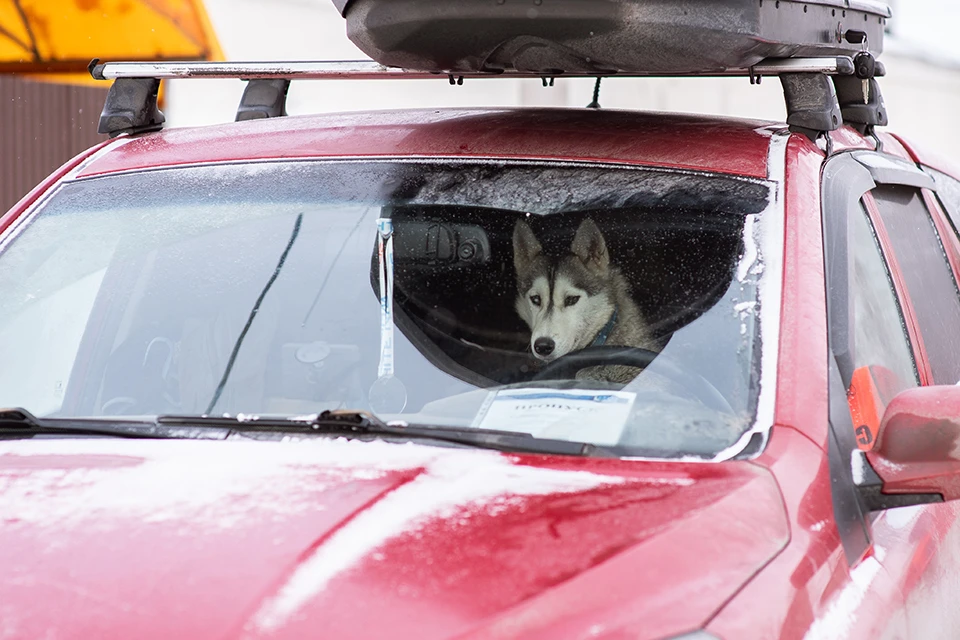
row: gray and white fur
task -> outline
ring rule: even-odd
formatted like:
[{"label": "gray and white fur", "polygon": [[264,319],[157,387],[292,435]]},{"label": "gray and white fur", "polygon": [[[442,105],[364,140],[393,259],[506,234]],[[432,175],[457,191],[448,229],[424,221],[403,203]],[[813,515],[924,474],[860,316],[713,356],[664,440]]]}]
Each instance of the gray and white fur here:
[{"label": "gray and white fur", "polygon": [[[518,295],[514,308],[531,330],[530,349],[538,359],[547,362],[592,345],[603,331],[608,331],[604,344],[639,347],[656,351],[660,350],[630,293],[630,286],[618,268],[611,264],[605,239],[596,224],[589,217],[581,223],[570,248],[570,254],[557,259],[547,257],[529,225],[522,221],[517,222],[513,235],[514,263],[517,277]],[[637,375],[638,369],[624,366],[610,366],[584,370],[578,377],[596,378],[625,383]],[[608,326],[615,313],[616,317],[612,326]]]}]

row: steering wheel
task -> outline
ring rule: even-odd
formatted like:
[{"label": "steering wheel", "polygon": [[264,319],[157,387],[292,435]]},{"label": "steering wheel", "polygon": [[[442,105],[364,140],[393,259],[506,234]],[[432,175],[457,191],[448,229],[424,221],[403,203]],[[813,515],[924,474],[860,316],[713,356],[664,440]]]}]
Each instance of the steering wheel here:
[{"label": "steering wheel", "polygon": [[592,346],[565,355],[547,364],[531,378],[535,381],[573,379],[580,370],[592,367],[619,365],[644,369],[657,359],[656,373],[665,377],[690,392],[707,407],[724,412],[735,413],[726,398],[702,375],[679,364],[660,353],[643,348],[622,346]]},{"label": "steering wheel", "polygon": [[138,399],[127,396],[117,396],[105,402],[101,405],[100,412],[104,415],[110,416],[113,415],[125,415],[127,412],[138,404]]}]

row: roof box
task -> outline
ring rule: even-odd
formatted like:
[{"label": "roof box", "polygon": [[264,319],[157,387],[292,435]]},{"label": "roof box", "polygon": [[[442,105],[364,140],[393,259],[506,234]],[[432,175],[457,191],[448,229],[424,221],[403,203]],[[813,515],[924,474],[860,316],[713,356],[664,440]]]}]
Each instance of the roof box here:
[{"label": "roof box", "polygon": [[348,37],[371,58],[385,65],[426,71],[475,73],[513,70],[550,76],[563,74],[602,75],[614,74],[647,75],[709,74],[734,69],[747,69],[767,58],[855,55],[862,47],[844,36],[849,32],[865,32],[869,50],[877,56],[882,50],[884,26],[891,13],[887,4],[873,0],[354,0],[332,0],[346,19]]}]

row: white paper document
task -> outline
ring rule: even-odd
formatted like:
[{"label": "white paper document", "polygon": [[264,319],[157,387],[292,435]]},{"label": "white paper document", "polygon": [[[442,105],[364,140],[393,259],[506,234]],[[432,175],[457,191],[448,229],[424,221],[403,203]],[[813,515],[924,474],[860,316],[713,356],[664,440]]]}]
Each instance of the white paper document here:
[{"label": "white paper document", "polygon": [[541,388],[499,390],[490,394],[478,413],[474,424],[475,428],[526,432],[538,437],[589,442],[601,445],[613,445],[618,442],[634,403],[635,393],[622,391],[564,390]]}]

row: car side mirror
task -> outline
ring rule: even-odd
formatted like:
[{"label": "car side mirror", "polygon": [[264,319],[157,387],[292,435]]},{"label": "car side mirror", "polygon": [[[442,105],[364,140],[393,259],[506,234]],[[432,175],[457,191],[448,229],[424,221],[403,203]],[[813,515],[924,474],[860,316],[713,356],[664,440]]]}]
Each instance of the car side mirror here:
[{"label": "car side mirror", "polygon": [[919,503],[937,501],[939,495],[944,500],[960,499],[960,386],[929,386],[910,389],[895,396],[886,408],[878,432],[876,443],[866,456],[881,481],[883,494],[910,494],[916,499],[904,503]]}]

